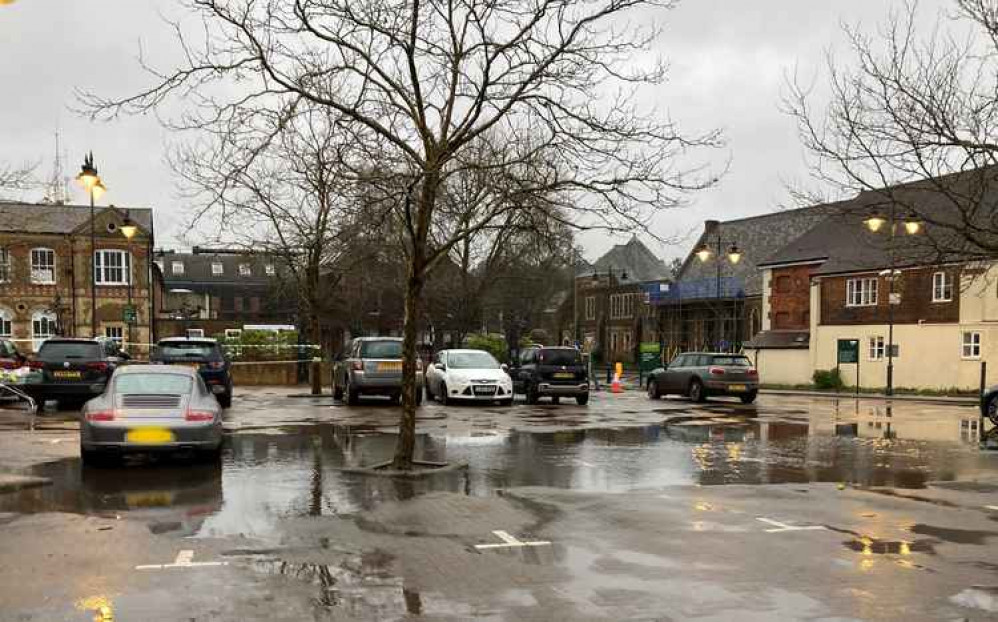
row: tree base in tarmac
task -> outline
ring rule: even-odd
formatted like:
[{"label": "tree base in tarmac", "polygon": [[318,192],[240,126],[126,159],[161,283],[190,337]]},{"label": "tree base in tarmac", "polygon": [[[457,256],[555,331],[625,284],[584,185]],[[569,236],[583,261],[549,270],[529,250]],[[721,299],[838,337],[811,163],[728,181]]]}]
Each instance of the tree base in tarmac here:
[{"label": "tree base in tarmac", "polygon": [[349,473],[389,477],[410,478],[418,478],[464,470],[468,468],[468,464],[463,462],[437,462],[413,460],[413,468],[409,470],[392,469],[393,461],[388,461],[365,467],[352,467],[340,469],[344,472]]}]

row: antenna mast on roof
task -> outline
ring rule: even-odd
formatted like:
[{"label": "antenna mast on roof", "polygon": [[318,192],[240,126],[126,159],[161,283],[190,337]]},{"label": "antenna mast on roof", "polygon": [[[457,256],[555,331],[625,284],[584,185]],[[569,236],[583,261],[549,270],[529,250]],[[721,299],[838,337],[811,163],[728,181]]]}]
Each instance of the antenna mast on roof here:
[{"label": "antenna mast on roof", "polygon": [[42,202],[47,204],[62,205],[66,204],[68,199],[68,193],[67,186],[68,178],[64,175],[62,165],[62,157],[60,147],[60,134],[58,128],[55,133],[55,152],[52,176],[48,182],[45,195]]}]

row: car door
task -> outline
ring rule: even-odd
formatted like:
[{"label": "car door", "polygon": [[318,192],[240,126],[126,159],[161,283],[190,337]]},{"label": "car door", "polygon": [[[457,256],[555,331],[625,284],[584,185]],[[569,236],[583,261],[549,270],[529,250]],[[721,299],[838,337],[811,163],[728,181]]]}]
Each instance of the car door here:
[{"label": "car door", "polygon": [[680,354],[674,358],[660,375],[658,382],[662,393],[672,394],[677,393],[679,384],[677,378],[682,366],[685,355]]}]

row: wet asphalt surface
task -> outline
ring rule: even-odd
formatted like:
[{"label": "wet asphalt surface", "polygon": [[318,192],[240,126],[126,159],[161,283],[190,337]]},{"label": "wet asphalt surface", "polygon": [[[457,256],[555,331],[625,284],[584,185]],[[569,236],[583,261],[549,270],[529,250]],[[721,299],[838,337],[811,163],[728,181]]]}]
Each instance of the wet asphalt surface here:
[{"label": "wet asphalt surface", "polygon": [[[398,410],[376,400],[352,409],[330,399],[289,396],[290,390],[244,390],[226,416],[227,441],[220,464],[198,464],[182,456],[159,459],[139,457],[110,468],[83,468],[76,453],[74,413],[49,412],[31,421],[18,412],[0,410],[0,468],[50,478],[52,485],[0,496],[0,620],[92,620],[103,605],[119,620],[701,620],[996,619],[998,609],[998,452],[979,450],[978,412],[972,407],[764,395],[755,406],[722,399],[698,406],[676,398],[651,402],[639,393],[595,396],[587,408],[573,405],[455,406],[424,405],[419,414],[417,452],[423,459],[467,464],[466,468],[417,479],[394,479],[351,472],[391,458]],[[508,542],[542,541],[542,545],[475,548]]]}]

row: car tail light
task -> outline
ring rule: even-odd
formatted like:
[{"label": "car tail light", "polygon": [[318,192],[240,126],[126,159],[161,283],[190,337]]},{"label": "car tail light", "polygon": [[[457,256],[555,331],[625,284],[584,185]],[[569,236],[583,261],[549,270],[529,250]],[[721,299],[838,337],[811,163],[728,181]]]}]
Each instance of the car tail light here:
[{"label": "car tail light", "polygon": [[214,369],[220,369],[224,368],[225,363],[223,362],[225,361],[212,361],[207,364],[209,368]]},{"label": "car tail light", "polygon": [[747,371],[747,375],[751,377],[757,377],[758,373],[757,369],[753,368],[751,368]]},{"label": "car tail light", "polygon": [[105,362],[101,361],[99,362],[90,362],[86,364],[86,368],[104,372],[102,371],[107,371],[109,365]]},{"label": "car tail light", "polygon": [[20,366],[14,361],[0,360],[0,369],[6,369],[10,370],[12,369],[16,369]]},{"label": "car tail light", "polygon": [[44,363],[41,361],[33,360],[28,363],[30,369],[36,370],[40,370],[44,369]]},{"label": "car tail light", "polygon": [[723,368],[719,367],[709,367],[708,371],[710,375],[723,375],[725,374],[725,370]]},{"label": "car tail light", "polygon": [[357,371],[362,371],[364,367],[363,362],[364,361],[353,361],[352,364],[352,370]]},{"label": "car tail light", "polygon": [[113,421],[115,418],[115,414],[113,410],[103,410],[101,411],[87,412],[84,418],[88,421]]},{"label": "car tail light", "polygon": [[215,415],[212,411],[193,410],[190,409],[185,412],[185,421],[212,421]]}]

